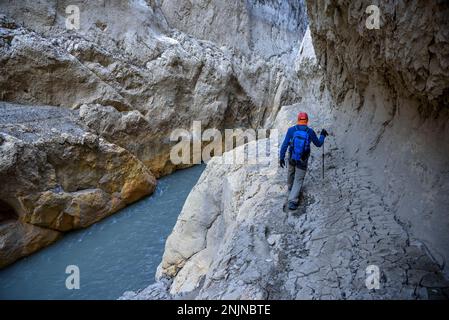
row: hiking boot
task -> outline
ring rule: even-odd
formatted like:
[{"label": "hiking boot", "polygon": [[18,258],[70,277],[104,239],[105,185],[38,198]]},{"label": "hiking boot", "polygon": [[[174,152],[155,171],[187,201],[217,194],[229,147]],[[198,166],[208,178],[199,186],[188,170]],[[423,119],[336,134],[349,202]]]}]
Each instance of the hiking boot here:
[{"label": "hiking boot", "polygon": [[298,206],[297,204],[293,202],[289,202],[288,206],[289,210],[295,210],[299,207]]}]

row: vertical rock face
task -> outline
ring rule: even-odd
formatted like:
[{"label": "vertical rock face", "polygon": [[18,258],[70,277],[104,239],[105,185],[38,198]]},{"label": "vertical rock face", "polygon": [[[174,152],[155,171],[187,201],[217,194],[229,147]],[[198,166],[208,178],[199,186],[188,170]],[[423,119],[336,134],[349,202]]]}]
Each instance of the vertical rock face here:
[{"label": "vertical rock face", "polygon": [[371,165],[376,176],[375,182],[384,192],[385,199],[392,204],[398,218],[411,235],[423,243],[432,256],[447,270],[449,255],[449,219],[448,208],[449,174],[447,170],[449,166],[449,104],[447,99],[449,90],[449,4],[443,1],[427,2],[415,1],[379,2],[380,16],[379,29],[366,29],[366,21],[370,15],[364,12],[371,3],[367,1],[338,2],[318,1],[308,1],[308,9],[315,48],[321,65],[326,72],[327,83],[339,111],[335,120],[345,125],[337,127],[336,134],[348,137],[341,141],[348,157],[360,160]]},{"label": "vertical rock face", "polygon": [[63,232],[88,226],[144,196],[152,193],[156,184],[156,180],[149,170],[127,150],[110,143],[90,132],[81,123],[75,112],[65,109],[54,107],[30,106],[16,105],[0,102],[0,179],[3,183],[0,192],[0,268],[23,256],[27,255],[56,240]]},{"label": "vertical rock face", "polygon": [[[101,105],[94,108],[84,108],[83,116],[90,119],[110,111],[101,108],[111,106],[121,113],[136,110],[142,115],[137,132],[122,132],[121,137],[113,142],[127,148],[128,138],[142,141],[139,150],[133,146],[131,151],[158,176],[170,173],[175,168],[168,159],[170,132],[177,128],[189,128],[192,119],[201,120],[205,127],[258,127],[272,121],[281,104],[291,103],[297,96],[297,85],[292,78],[292,73],[284,70],[284,66],[277,60],[267,61],[259,55],[262,50],[229,49],[225,46],[219,47],[211,42],[201,41],[168,26],[164,14],[168,15],[170,11],[163,12],[159,4],[145,1],[103,1],[90,3],[73,1],[44,2],[40,5],[32,1],[17,2],[2,0],[2,12],[30,28],[24,28],[3,18],[3,42],[0,64],[5,71],[0,78],[2,100],[25,104],[54,105],[78,109],[83,105]],[[65,30],[66,8],[68,4],[80,6],[80,30],[76,32]],[[89,120],[92,129],[111,137],[112,128],[99,127]],[[274,39],[291,33],[287,27],[282,27],[276,34],[270,35]],[[291,45],[290,41],[284,41],[278,53]],[[193,7],[191,15],[200,15],[199,8]],[[223,31],[218,24],[213,26],[218,30]],[[298,39],[303,35],[298,28]],[[145,130],[147,134],[137,133]]]},{"label": "vertical rock face", "polygon": [[202,39],[208,40],[233,48],[245,54],[257,54],[264,58],[270,58],[277,56],[293,57],[296,53],[307,26],[307,17],[304,2],[300,0],[260,0],[226,1],[214,0],[210,1],[168,0],[160,1],[161,9],[167,19],[169,25]]},{"label": "vertical rock face", "polygon": [[[151,192],[154,188],[154,178],[167,174],[180,167],[170,163],[169,152],[174,143],[169,140],[174,129],[190,129],[193,120],[201,121],[204,128],[260,127],[272,123],[281,105],[290,103],[299,97],[293,69],[286,70],[279,57],[292,50],[302,35],[305,23],[303,3],[278,1],[271,2],[249,1],[245,4],[233,1],[212,1],[207,7],[219,17],[200,35],[192,28],[205,11],[198,4],[183,10],[187,17],[180,24],[173,22],[178,5],[168,1],[108,1],[0,0],[0,112],[2,145],[0,155],[5,162],[0,172],[4,185],[0,191],[1,232],[0,243],[1,267],[54,241],[62,232],[86,226]],[[66,26],[68,5],[78,6],[80,13],[80,30],[68,30]],[[241,9],[245,9],[237,30],[225,28],[232,26],[218,13],[225,7],[233,15]],[[210,37],[213,29],[226,36],[221,39]],[[33,160],[27,168],[27,157]],[[28,112],[33,118],[27,122]],[[241,34],[247,42],[239,40]]]},{"label": "vertical rock face", "polygon": [[[167,242],[156,285],[150,286],[138,294],[128,293],[123,298],[134,299],[154,299],[180,296],[201,299],[417,299],[448,298],[447,262],[449,257],[448,175],[449,159],[449,138],[447,94],[449,86],[448,67],[448,48],[447,4],[443,2],[380,2],[381,21],[379,30],[370,30],[365,27],[367,1],[307,1],[311,32],[307,32],[295,65],[301,88],[302,103],[283,107],[273,123],[282,135],[294,121],[299,110],[309,112],[312,128],[327,127],[332,135],[326,140],[325,177],[321,176],[321,153],[313,149],[298,214],[286,213],[281,209],[287,195],[285,170],[270,170],[264,165],[224,165],[221,157],[213,159],[188,198],[176,225]],[[366,283],[368,266],[379,267],[380,281],[378,290],[370,290]]]},{"label": "vertical rock face", "polygon": [[[273,296],[275,288],[271,288],[275,284],[274,274],[285,266],[279,259],[289,259],[287,250],[280,252],[271,247],[276,243],[279,248],[287,243],[294,248],[293,229],[287,223],[287,217],[282,209],[285,192],[285,170],[278,169],[276,156],[271,154],[270,164],[254,165],[225,165],[224,157],[232,157],[232,153],[227,153],[221,158],[213,158],[197,184],[189,196],[173,231],[167,240],[164,254],[157,277],[161,279],[171,277],[170,294],[177,295],[195,292],[197,298],[228,299],[265,299]],[[308,30],[299,49],[301,53],[297,60],[296,69],[301,70],[301,103],[283,108],[278,114],[274,124],[281,134],[294,124],[297,110],[306,110],[316,125],[323,124],[329,117],[328,107],[329,95],[320,88],[322,76],[317,67],[309,30]],[[256,159],[255,149],[248,149],[248,158]],[[259,149],[266,143],[265,139],[257,142]],[[283,295],[279,292],[281,298],[295,298],[286,293]],[[293,225],[295,220],[291,219]]]},{"label": "vertical rock face", "polygon": [[[193,298],[314,298],[350,299],[371,298],[429,298],[447,296],[449,284],[444,277],[449,259],[448,174],[449,161],[448,92],[449,85],[448,8],[447,2],[379,1],[379,29],[366,28],[368,1],[306,1],[311,28],[307,33],[303,1],[258,0],[236,1],[51,1],[24,1],[0,0],[0,177],[3,183],[0,193],[0,268],[56,240],[63,232],[88,225],[153,191],[155,178],[177,169],[169,160],[170,134],[174,129],[189,128],[192,120],[202,120],[203,128],[256,127],[272,125],[284,133],[300,110],[309,112],[313,128],[327,127],[332,134],[326,145],[326,177],[320,177],[318,155],[314,150],[299,215],[286,214],[281,208],[286,194],[285,171],[260,165],[223,165],[221,156],[213,159],[187,200],[166,248],[158,273],[159,282],[138,295],[128,293],[127,298],[167,298],[185,294]],[[81,16],[80,31],[65,30],[67,5],[79,5]],[[366,266],[377,265],[382,273],[379,291],[366,289]]]},{"label": "vertical rock face", "polygon": [[344,1],[308,1],[307,3],[314,43],[320,63],[326,71],[331,90],[338,103],[342,102],[348,90],[353,89],[362,94],[364,90],[376,77],[391,88],[392,94],[417,99],[423,106],[430,103],[436,110],[448,105],[447,97],[449,72],[448,64],[449,60],[448,54],[449,24],[447,18],[449,7],[446,1],[437,1],[430,3],[419,1],[380,1],[378,5],[379,11],[379,29],[369,29],[365,26],[371,17],[366,11],[371,2],[359,0],[350,2]]}]

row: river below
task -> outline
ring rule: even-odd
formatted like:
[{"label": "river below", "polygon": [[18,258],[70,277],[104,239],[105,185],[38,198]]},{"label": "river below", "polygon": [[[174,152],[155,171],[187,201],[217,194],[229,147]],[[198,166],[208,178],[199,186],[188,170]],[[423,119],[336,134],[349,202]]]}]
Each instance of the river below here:
[{"label": "river below", "polygon": [[[85,229],[68,233],[56,243],[0,271],[0,299],[118,299],[125,291],[142,289],[153,283],[156,269],[161,260],[166,239],[175,225],[177,218],[188,195],[206,166],[202,165],[176,172],[159,180],[157,188],[154,194]],[[80,289],[70,290],[66,289],[66,279],[70,276],[66,272],[66,268],[71,265],[78,266],[80,274]]]}]

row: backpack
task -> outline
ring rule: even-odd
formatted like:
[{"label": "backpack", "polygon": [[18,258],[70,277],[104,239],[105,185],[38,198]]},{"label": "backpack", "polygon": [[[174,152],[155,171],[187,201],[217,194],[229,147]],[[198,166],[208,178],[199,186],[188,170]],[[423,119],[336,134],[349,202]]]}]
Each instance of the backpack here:
[{"label": "backpack", "polygon": [[307,152],[309,147],[309,128],[304,129],[300,128],[302,129],[297,129],[294,133],[291,141],[292,149],[292,154],[291,159],[296,161],[300,161]]}]

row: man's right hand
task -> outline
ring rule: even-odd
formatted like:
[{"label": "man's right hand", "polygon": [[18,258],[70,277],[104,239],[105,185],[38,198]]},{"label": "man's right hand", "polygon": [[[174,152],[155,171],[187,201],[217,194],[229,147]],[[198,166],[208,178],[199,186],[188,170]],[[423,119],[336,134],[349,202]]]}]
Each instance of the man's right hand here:
[{"label": "man's right hand", "polygon": [[327,131],[325,130],[327,129],[322,129],[321,134],[322,135],[325,137],[327,137],[329,135]]},{"label": "man's right hand", "polygon": [[285,167],[285,160],[283,159],[282,158],[279,162],[280,167],[283,168]]}]

